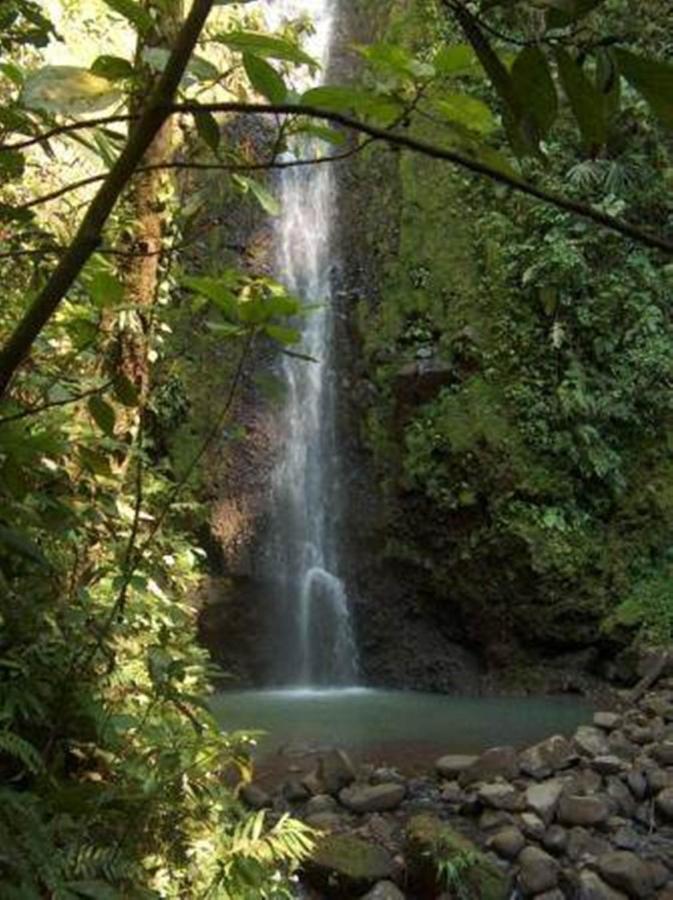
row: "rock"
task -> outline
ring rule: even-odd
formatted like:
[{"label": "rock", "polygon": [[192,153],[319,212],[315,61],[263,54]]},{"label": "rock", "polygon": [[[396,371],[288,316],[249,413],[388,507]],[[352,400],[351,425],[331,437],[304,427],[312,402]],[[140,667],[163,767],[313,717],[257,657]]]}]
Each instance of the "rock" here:
[{"label": "rock", "polygon": [[449,863],[454,859],[468,860],[469,864],[462,867],[461,879],[466,895],[484,900],[508,900],[510,893],[510,885],[505,873],[470,841],[433,815],[423,814],[412,818],[406,825],[406,852],[409,892],[412,896],[427,898],[434,897],[439,893],[438,876],[438,861]]},{"label": "rock", "polygon": [[667,788],[659,793],[656,799],[655,803],[657,811],[668,821],[673,822],[673,788]]},{"label": "rock", "polygon": [[491,748],[477,758],[473,763],[460,774],[458,781],[462,788],[480,781],[485,781],[493,780],[499,777],[510,780],[515,779],[519,773],[519,764],[516,751],[512,746]]},{"label": "rock", "polygon": [[523,796],[514,788],[509,784],[505,782],[493,783],[480,786],[477,792],[478,799],[486,806],[498,810],[504,810],[512,812],[520,811],[525,808],[525,802]]},{"label": "rock", "polygon": [[354,765],[345,751],[336,749],[320,757],[318,767],[317,774],[326,794],[336,794],[343,788],[354,782],[357,774]]},{"label": "rock", "polygon": [[361,813],[380,812],[394,809],[400,805],[406,795],[406,786],[395,783],[389,784],[367,785],[355,785],[342,789],[339,793],[339,802],[352,812]]},{"label": "rock", "polygon": [[655,733],[652,727],[644,726],[639,726],[635,725],[626,729],[626,735],[632,742],[641,746],[651,743],[655,740]]},{"label": "rock", "polygon": [[499,829],[512,824],[512,816],[508,813],[502,810],[486,809],[479,818],[478,826],[483,831],[490,831],[495,829]]},{"label": "rock", "polygon": [[319,839],[311,856],[304,864],[304,874],[307,881],[320,890],[336,889],[346,896],[358,896],[378,882],[389,879],[395,874],[395,861],[385,849],[350,835],[332,834]]},{"label": "rock", "polygon": [[455,781],[445,783],[442,787],[440,795],[441,800],[447,803],[454,804],[459,804],[464,801],[465,797],[464,793],[456,781]]},{"label": "rock", "polygon": [[541,841],[545,832],[545,823],[535,813],[527,812],[520,816],[521,826],[526,836],[537,841]]},{"label": "rock", "polygon": [[673,740],[667,740],[656,746],[651,752],[651,754],[658,763],[663,766],[673,766]]},{"label": "rock", "polygon": [[440,776],[449,780],[453,780],[463,772],[468,769],[476,763],[478,758],[477,756],[463,755],[446,755],[437,760],[435,764],[436,771]]},{"label": "rock", "polygon": [[580,753],[586,756],[592,757],[609,755],[609,746],[604,731],[599,728],[592,726],[580,726],[575,733],[573,740],[574,744]]},{"label": "rock", "polygon": [[591,762],[591,766],[594,771],[602,775],[606,775],[617,774],[624,770],[628,765],[616,755],[609,754],[595,757]]},{"label": "rock", "polygon": [[556,889],[542,893],[536,896],[536,900],[565,900],[565,895],[560,889],[556,888]]},{"label": "rock", "polygon": [[536,847],[528,846],[519,854],[518,863],[520,867],[519,876],[519,885],[524,895],[536,895],[553,889],[558,885],[559,869],[559,864],[551,855]]},{"label": "rock", "polygon": [[578,756],[566,738],[560,735],[556,735],[523,751],[520,755],[520,766],[523,773],[538,779],[543,779],[571,765]]},{"label": "rock", "polygon": [[627,774],[626,782],[632,794],[638,802],[642,802],[648,794],[648,785],[645,776],[641,771],[633,770]]},{"label": "rock", "polygon": [[561,798],[558,810],[558,820],[563,824],[573,826],[593,826],[600,825],[608,819],[610,811],[605,799],[599,796],[590,796],[566,795]]},{"label": "rock", "polygon": [[612,776],[607,779],[607,795],[613,803],[618,814],[630,818],[634,815],[636,808],[636,802],[626,784],[619,778]]},{"label": "rock", "polygon": [[320,795],[324,793],[326,789],[325,786],[319,776],[317,770],[313,770],[303,777],[301,781],[303,785],[311,795]]},{"label": "rock", "polygon": [[585,861],[592,861],[596,858],[606,853],[610,852],[612,848],[608,841],[598,836],[593,832],[587,829],[579,827],[575,827],[570,830],[568,839],[567,854],[568,858],[574,862]]},{"label": "rock", "polygon": [[269,809],[273,807],[273,801],[270,795],[263,789],[254,783],[250,783],[243,786],[240,793],[241,799],[249,808],[254,810]]},{"label": "rock", "polygon": [[621,716],[618,714],[613,712],[599,711],[594,714],[593,719],[593,725],[607,731],[612,731],[618,728],[621,723]]},{"label": "rock", "polygon": [[663,887],[663,889],[656,894],[656,900],[673,900],[673,880],[670,883]]},{"label": "rock", "polygon": [[394,768],[381,767],[374,770],[369,780],[371,784],[396,783],[403,784],[407,782],[403,775]]},{"label": "rock", "polygon": [[625,900],[626,895],[612,888],[607,884],[594,872],[585,870],[580,873],[579,882],[578,900]]},{"label": "rock", "polygon": [[591,768],[587,767],[574,770],[567,780],[565,792],[569,794],[576,794],[582,796],[592,795],[600,791],[603,784],[602,777]]},{"label": "rock", "polygon": [[661,791],[673,786],[673,773],[668,772],[663,769],[656,768],[646,769],[645,776],[648,784],[649,790],[652,795],[656,795]]},{"label": "rock", "polygon": [[619,729],[608,734],[608,744],[611,754],[628,761],[633,760],[638,750],[637,746],[627,738],[625,734]]},{"label": "rock", "polygon": [[318,831],[331,832],[340,830],[345,824],[341,817],[337,814],[333,812],[323,812],[309,815],[304,818],[305,823]]},{"label": "rock", "polygon": [[517,857],[526,844],[524,836],[518,828],[511,826],[503,829],[489,839],[487,846],[495,852],[498,856],[511,861]]},{"label": "rock", "polygon": [[597,862],[597,870],[604,881],[611,886],[635,898],[644,898],[652,892],[653,886],[648,867],[636,854],[626,851],[613,851],[600,857]]},{"label": "rock", "polygon": [[627,826],[619,828],[613,837],[612,841],[617,849],[634,851],[639,848],[641,841],[636,831],[630,827]]},{"label": "rock", "polygon": [[310,793],[303,783],[298,779],[293,778],[285,782],[282,789],[283,796],[291,803],[297,803],[306,800],[310,795]]},{"label": "rock", "polygon": [[564,782],[559,779],[554,779],[529,786],[525,793],[525,800],[527,808],[535,813],[548,825],[552,820],[564,787]]},{"label": "rock", "polygon": [[550,826],[543,836],[542,841],[544,848],[555,856],[559,856],[563,854],[568,844],[568,834],[565,828],[559,825],[555,824]]},{"label": "rock", "polygon": [[330,795],[324,794],[320,794],[310,798],[305,807],[305,813],[308,815],[313,815],[327,813],[333,813],[337,811],[338,807],[337,801]]},{"label": "rock", "polygon": [[393,882],[389,881],[380,881],[374,888],[361,898],[361,900],[405,900],[405,896]]}]

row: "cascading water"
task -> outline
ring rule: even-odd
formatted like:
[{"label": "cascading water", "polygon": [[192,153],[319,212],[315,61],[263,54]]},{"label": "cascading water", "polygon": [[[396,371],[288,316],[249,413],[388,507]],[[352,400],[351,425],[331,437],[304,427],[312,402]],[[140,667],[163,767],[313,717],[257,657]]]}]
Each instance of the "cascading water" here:
[{"label": "cascading water", "polygon": [[[275,232],[277,278],[293,293],[314,308],[302,319],[302,353],[314,359],[313,363],[285,355],[282,367],[287,384],[287,395],[282,424],[282,455],[274,476],[273,523],[270,553],[272,569],[274,601],[282,619],[277,631],[279,666],[274,678],[281,683],[299,686],[343,686],[356,682],[357,662],[346,590],[339,572],[339,550],[335,524],[338,496],[339,469],[335,429],[335,380],[332,355],[334,320],[331,275],[333,254],[332,228],[335,212],[335,178],[330,164],[283,169],[279,179],[282,209]],[[286,20],[308,15],[315,29],[307,49],[325,73],[329,64],[334,25],[335,0],[266,0],[267,19],[271,28]],[[311,139],[298,139],[291,152],[302,159],[328,152]],[[311,82],[294,85],[299,91],[311,87]]]}]

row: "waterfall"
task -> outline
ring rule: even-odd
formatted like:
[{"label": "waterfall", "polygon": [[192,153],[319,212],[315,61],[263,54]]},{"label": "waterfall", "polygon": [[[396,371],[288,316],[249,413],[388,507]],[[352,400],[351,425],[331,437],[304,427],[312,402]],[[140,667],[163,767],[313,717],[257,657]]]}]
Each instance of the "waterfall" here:
[{"label": "waterfall", "polygon": [[[278,179],[282,211],[275,228],[276,278],[311,308],[301,320],[302,340],[301,353],[315,360],[310,362],[284,355],[283,374],[288,388],[281,424],[281,456],[273,478],[272,535],[267,553],[272,567],[271,592],[277,615],[278,669],[274,677],[281,683],[300,686],[333,686],[354,684],[358,670],[346,589],[340,573],[339,544],[335,526],[339,501],[339,463],[335,429],[335,378],[333,354],[334,315],[332,290],[333,248],[332,232],[336,203],[336,185],[331,164],[283,169]],[[309,15],[315,30],[306,49],[320,64],[319,78],[329,67],[336,0],[266,0],[267,20],[272,28],[287,18]],[[328,146],[309,138],[296,138],[291,153],[298,158],[309,158],[330,152]],[[312,86],[310,74],[293,86],[300,92]]]}]

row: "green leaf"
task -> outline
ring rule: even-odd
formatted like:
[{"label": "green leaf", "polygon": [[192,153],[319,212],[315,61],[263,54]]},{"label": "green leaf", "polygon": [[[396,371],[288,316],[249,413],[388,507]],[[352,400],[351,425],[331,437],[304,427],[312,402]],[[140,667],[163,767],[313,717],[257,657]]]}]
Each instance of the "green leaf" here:
[{"label": "green leaf", "polygon": [[6,62],[0,63],[0,72],[17,86],[22,87],[24,80],[24,72],[20,66],[12,62]]},{"label": "green leaf", "polygon": [[44,568],[49,568],[50,564],[44,556],[39,548],[23,533],[7,527],[0,525],[0,546],[14,554],[30,561]]},{"label": "green leaf", "polygon": [[124,406],[128,408],[134,408],[138,406],[140,398],[139,391],[133,383],[127,376],[120,374],[115,380],[113,387],[115,399]]},{"label": "green leaf", "polygon": [[296,329],[290,328],[273,324],[265,325],[265,332],[269,337],[283,345],[291,345],[299,343],[301,339],[301,333]]},{"label": "green leaf", "polygon": [[216,119],[208,110],[200,110],[193,113],[195,123],[198,135],[211,150],[217,155],[221,138],[221,131]]},{"label": "green leaf", "polygon": [[0,152],[0,170],[2,174],[2,180],[11,180],[21,178],[24,172],[25,166],[25,159],[23,154],[17,151],[11,151]]},{"label": "green leaf", "polygon": [[301,103],[307,105],[331,111],[352,112],[384,119],[394,118],[404,110],[403,106],[393,98],[379,95],[359,89],[339,86],[322,86],[308,90],[301,98]]},{"label": "green leaf", "polygon": [[181,281],[182,285],[193,292],[205,297],[213,303],[219,310],[230,318],[235,318],[237,307],[237,297],[232,290],[231,284],[227,279],[202,276],[184,276]]},{"label": "green leaf", "polygon": [[87,290],[94,304],[99,308],[104,308],[117,306],[123,302],[125,292],[123,284],[112,274],[104,270],[99,270],[94,275],[87,283]]},{"label": "green leaf", "polygon": [[119,99],[119,93],[111,87],[111,82],[106,78],[102,78],[83,68],[71,66],[46,66],[27,76],[19,100],[26,108],[43,110],[48,112],[75,115],[103,110]]},{"label": "green leaf", "polygon": [[585,17],[605,1],[603,0],[546,0],[546,5],[553,7],[547,15],[547,28],[560,28],[569,26]]},{"label": "green leaf", "polygon": [[123,895],[118,891],[106,882],[97,880],[89,880],[85,881],[78,881],[68,882],[65,886],[68,890],[73,892],[81,897],[87,898],[87,900],[123,900]]},{"label": "green leaf", "polygon": [[270,58],[308,65],[314,67],[318,66],[317,62],[296,45],[286,40],[276,37],[261,33],[248,31],[232,31],[218,34],[216,40],[235,51],[243,53],[249,53],[259,57]]},{"label": "green leaf", "polygon": [[112,478],[113,474],[108,457],[102,453],[83,446],[78,447],[79,458],[83,466],[97,476],[107,478]]},{"label": "green leaf", "polygon": [[555,121],[558,113],[558,98],[555,84],[546,58],[540,47],[525,47],[517,57],[512,68],[511,75],[515,92],[523,110],[524,126],[527,119],[532,123],[536,140],[542,139],[547,135]]},{"label": "green leaf", "polygon": [[579,66],[565,50],[558,48],[555,52],[562,84],[567,96],[587,149],[590,153],[594,153],[605,144],[607,136],[607,127],[603,96],[586,76]]},{"label": "green leaf", "polygon": [[114,431],[116,420],[114,409],[104,400],[98,394],[90,397],[87,404],[90,415],[104,434],[108,436],[114,436]]},{"label": "green leaf", "polygon": [[485,134],[492,132],[496,126],[495,118],[488,106],[482,101],[470,96],[462,94],[446,94],[434,102],[435,108],[448,120],[480,133]]},{"label": "green leaf", "polygon": [[270,215],[275,217],[280,215],[281,209],[279,201],[262,185],[254,179],[238,175],[234,175],[233,179],[243,190],[244,193],[251,192],[255,197],[263,209]]},{"label": "green leaf", "polygon": [[140,3],[135,0],[104,0],[107,6],[123,17],[138,31],[142,33],[149,31],[153,28],[154,22],[150,14]]},{"label": "green leaf", "polygon": [[637,55],[625,50],[617,49],[615,55],[620,70],[624,77],[643,97],[647,102],[656,116],[666,125],[673,128],[673,65]]},{"label": "green leaf", "polygon": [[439,75],[451,76],[467,74],[475,71],[478,67],[478,61],[474,49],[468,44],[460,44],[445,47],[438,51],[434,59],[434,67]]},{"label": "green leaf", "polygon": [[272,103],[283,103],[287,96],[287,88],[281,75],[268,63],[263,59],[249,53],[243,53],[243,64],[250,83],[257,92],[268,99]]},{"label": "green leaf", "polygon": [[303,124],[292,130],[292,134],[304,134],[335,145],[341,145],[345,143],[347,138],[343,132],[324,126],[309,124]]},{"label": "green leaf", "polygon": [[135,71],[131,63],[127,60],[121,57],[108,55],[102,55],[97,58],[89,69],[95,75],[110,81],[126,80],[135,77]]}]

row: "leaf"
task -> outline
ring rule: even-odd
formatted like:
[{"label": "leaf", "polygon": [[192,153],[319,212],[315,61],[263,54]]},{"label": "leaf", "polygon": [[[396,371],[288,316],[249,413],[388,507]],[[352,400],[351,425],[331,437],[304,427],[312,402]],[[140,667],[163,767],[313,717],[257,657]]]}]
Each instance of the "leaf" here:
[{"label": "leaf", "polygon": [[12,62],[8,61],[6,62],[0,63],[0,72],[17,86],[22,87],[24,80],[24,73],[20,66]]},{"label": "leaf", "polygon": [[124,406],[128,408],[134,408],[138,405],[140,397],[138,389],[127,376],[121,374],[115,379],[113,390],[116,400]]},{"label": "leaf", "polygon": [[68,890],[73,892],[81,897],[87,898],[87,900],[123,900],[123,895],[106,882],[97,880],[88,880],[86,881],[79,881],[67,882],[65,886]]},{"label": "leaf", "polygon": [[620,71],[624,77],[646,100],[654,113],[667,127],[673,127],[673,68],[671,64],[637,55],[626,50],[616,49],[615,54]]},{"label": "leaf", "polygon": [[594,153],[605,143],[607,136],[607,128],[603,98],[595,86],[585,75],[579,66],[565,50],[558,48],[555,52],[562,83],[585,144],[590,153]]},{"label": "leaf", "polygon": [[[183,85],[188,84],[214,80],[218,78],[220,73],[219,69],[203,57],[193,54],[187,66],[182,81]],[[163,73],[172,55],[168,49],[161,47],[147,47],[143,49],[142,58],[143,62],[158,73]]]},{"label": "leaf", "polygon": [[123,284],[114,276],[110,273],[104,270],[99,270],[95,274],[89,281],[87,285],[87,290],[94,304],[100,309],[119,305],[123,301],[125,292]]},{"label": "leaf", "polygon": [[222,312],[230,318],[235,318],[237,307],[237,297],[233,292],[229,283],[225,279],[202,276],[184,276],[181,282],[183,286],[196,293],[207,298]]},{"label": "leaf", "polygon": [[547,15],[547,28],[562,28],[570,25],[586,16],[599,6],[605,0],[547,0],[547,5],[554,7]]},{"label": "leaf", "polygon": [[242,187],[244,193],[251,191],[261,206],[270,216],[280,216],[281,208],[279,201],[262,185],[254,179],[238,175],[235,175],[232,179]]},{"label": "leaf", "polygon": [[112,478],[113,475],[109,460],[105,454],[92,450],[88,447],[80,446],[78,449],[79,458],[83,466],[97,476],[108,478]]},{"label": "leaf", "polygon": [[140,3],[135,0],[104,0],[107,6],[123,17],[138,31],[142,33],[149,31],[154,27],[154,22],[150,14]]},{"label": "leaf", "polygon": [[198,135],[211,150],[217,155],[221,138],[220,128],[213,114],[206,110],[197,110],[193,114]]},{"label": "leaf", "polygon": [[2,180],[11,180],[21,178],[24,172],[25,166],[25,159],[23,154],[17,151],[5,151],[0,154],[0,169],[2,173]]},{"label": "leaf", "polygon": [[342,132],[328,127],[315,124],[304,124],[292,130],[292,134],[305,134],[323,141],[337,145],[341,145],[345,143],[346,139],[346,135]]},{"label": "leaf", "polygon": [[259,57],[270,58],[318,67],[317,62],[296,45],[286,40],[276,37],[261,33],[248,31],[232,31],[219,34],[215,39],[232,50],[243,53],[249,53]]},{"label": "leaf", "polygon": [[87,69],[71,66],[46,66],[27,76],[19,101],[26,107],[54,113],[64,113],[75,115],[103,110],[119,99],[120,95],[112,86],[109,80],[95,75]]},{"label": "leaf", "polygon": [[287,96],[287,88],[281,75],[268,63],[263,59],[249,53],[243,53],[243,64],[250,83],[257,92],[268,99],[272,103],[283,103]]},{"label": "leaf", "polygon": [[116,419],[114,409],[104,400],[98,395],[93,395],[88,401],[87,406],[90,414],[95,422],[104,434],[111,437],[114,436],[114,431]]},{"label": "leaf", "polygon": [[482,101],[470,96],[462,94],[444,94],[441,99],[435,101],[434,106],[439,112],[451,122],[455,122],[469,129],[485,134],[494,130],[496,124],[493,114],[487,105]]},{"label": "leaf", "polygon": [[111,81],[125,80],[135,77],[135,71],[131,63],[127,60],[121,57],[109,55],[102,55],[95,60],[90,69],[93,74]]},{"label": "leaf", "polygon": [[265,325],[265,332],[269,337],[283,345],[291,345],[299,343],[301,339],[301,333],[296,329],[290,328],[273,324]]},{"label": "leaf", "polygon": [[460,75],[472,72],[478,68],[478,61],[474,49],[468,44],[460,44],[445,47],[438,51],[434,59],[434,64],[437,74],[442,75]]},{"label": "leaf", "polygon": [[44,556],[39,548],[23,533],[7,527],[0,525],[0,546],[8,550],[12,553],[30,561],[44,568],[49,568],[50,564]]},{"label": "leaf", "polygon": [[331,111],[356,112],[363,115],[371,115],[381,119],[394,118],[403,111],[403,106],[397,101],[392,98],[378,95],[370,92],[355,88],[336,86],[323,86],[311,89],[301,96],[301,104],[312,106]]},{"label": "leaf", "polygon": [[514,89],[523,110],[524,120],[530,116],[539,140],[546,136],[554,123],[558,113],[558,97],[547,59],[539,47],[525,47],[517,57],[512,68],[511,75]]}]

